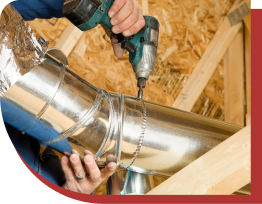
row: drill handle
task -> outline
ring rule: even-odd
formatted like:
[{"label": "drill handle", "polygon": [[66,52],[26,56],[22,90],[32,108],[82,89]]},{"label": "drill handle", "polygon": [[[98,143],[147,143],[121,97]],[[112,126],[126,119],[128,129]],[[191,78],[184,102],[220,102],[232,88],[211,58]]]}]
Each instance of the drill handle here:
[{"label": "drill handle", "polygon": [[[109,29],[112,30],[112,26],[113,27],[111,23],[110,22],[111,19],[109,18],[108,13],[109,8],[112,6],[110,4],[110,6],[107,10],[107,12],[104,13],[104,15],[101,20],[101,24],[102,24]],[[112,0],[111,0],[112,2],[114,1]]]}]

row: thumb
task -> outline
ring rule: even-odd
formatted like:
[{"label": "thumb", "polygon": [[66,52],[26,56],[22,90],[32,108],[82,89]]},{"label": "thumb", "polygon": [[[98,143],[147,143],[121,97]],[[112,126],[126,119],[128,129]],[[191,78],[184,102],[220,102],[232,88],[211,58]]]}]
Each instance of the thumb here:
[{"label": "thumb", "polygon": [[124,54],[124,51],[121,47],[121,43],[118,43],[117,39],[113,38],[112,37],[111,42],[112,46],[114,51],[114,53],[117,58],[121,58]]}]

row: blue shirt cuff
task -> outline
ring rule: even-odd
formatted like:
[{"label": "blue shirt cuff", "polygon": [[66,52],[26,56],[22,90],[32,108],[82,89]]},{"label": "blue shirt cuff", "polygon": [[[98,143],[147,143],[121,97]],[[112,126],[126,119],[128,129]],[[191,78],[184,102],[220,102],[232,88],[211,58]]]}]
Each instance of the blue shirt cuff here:
[{"label": "blue shirt cuff", "polygon": [[63,17],[64,17],[62,13],[62,8],[63,0],[18,0],[11,3],[18,11],[20,13],[24,20],[28,21],[33,20],[36,18],[44,19],[48,19],[54,17],[58,18]]}]

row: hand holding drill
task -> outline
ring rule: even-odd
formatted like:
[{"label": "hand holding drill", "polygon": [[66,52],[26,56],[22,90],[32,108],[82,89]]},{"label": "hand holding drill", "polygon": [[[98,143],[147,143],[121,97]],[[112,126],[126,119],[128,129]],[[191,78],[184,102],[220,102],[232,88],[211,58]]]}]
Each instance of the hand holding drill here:
[{"label": "hand holding drill", "polygon": [[[154,17],[148,16],[143,17],[141,11],[139,11],[138,4],[135,0],[117,0],[115,1],[111,0],[64,0],[63,7],[63,14],[76,26],[83,31],[89,30],[95,27],[99,24],[102,24],[104,28],[107,28],[108,35],[110,29],[112,32],[112,40],[115,54],[119,57],[123,55],[123,49],[126,49],[129,53],[129,60],[133,67],[134,72],[136,73],[137,83],[139,89],[137,98],[141,101],[143,94],[143,89],[145,86],[149,76],[154,70],[158,44],[159,30],[159,22]],[[116,44],[121,43],[121,48]]]}]

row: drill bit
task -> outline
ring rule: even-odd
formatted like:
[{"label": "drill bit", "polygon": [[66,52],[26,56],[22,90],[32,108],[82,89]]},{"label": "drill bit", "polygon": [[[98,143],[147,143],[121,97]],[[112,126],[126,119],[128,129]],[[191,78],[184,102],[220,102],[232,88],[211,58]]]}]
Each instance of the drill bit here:
[{"label": "drill bit", "polygon": [[137,99],[142,100],[143,96],[143,88],[144,87],[140,86],[138,92],[138,94]]},{"label": "drill bit", "polygon": [[143,88],[145,88],[146,84],[146,78],[143,78],[141,77],[137,79],[137,86],[139,89],[137,99],[142,100],[143,96]]}]

